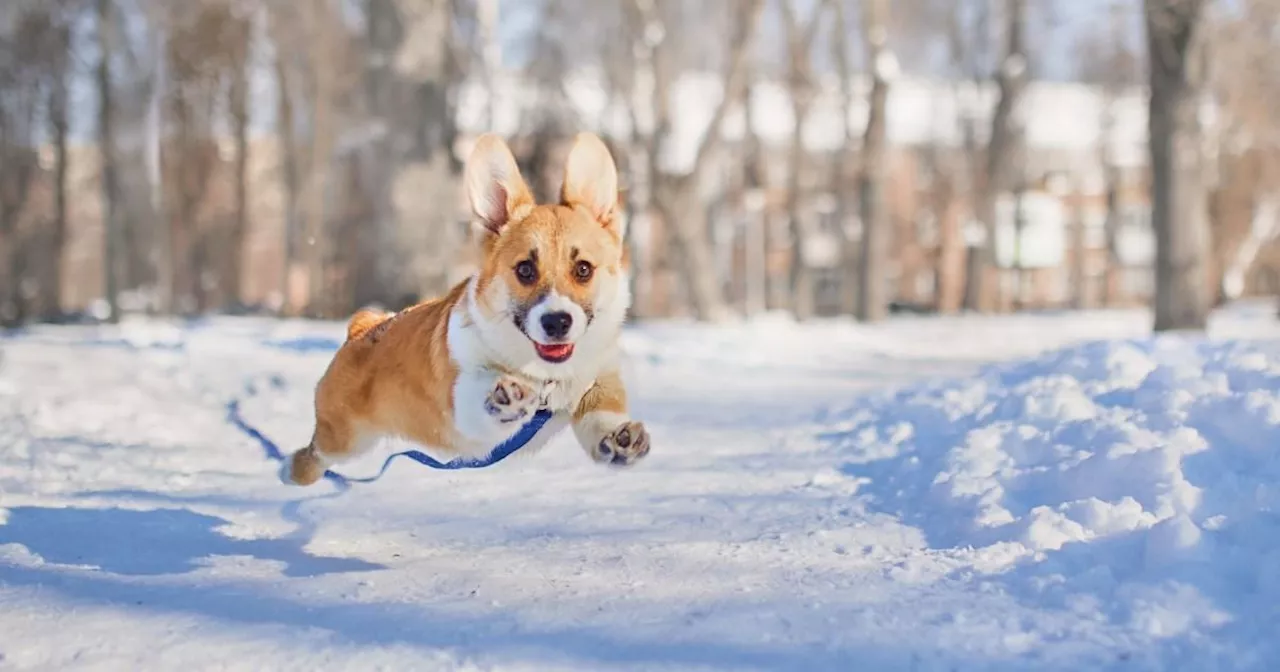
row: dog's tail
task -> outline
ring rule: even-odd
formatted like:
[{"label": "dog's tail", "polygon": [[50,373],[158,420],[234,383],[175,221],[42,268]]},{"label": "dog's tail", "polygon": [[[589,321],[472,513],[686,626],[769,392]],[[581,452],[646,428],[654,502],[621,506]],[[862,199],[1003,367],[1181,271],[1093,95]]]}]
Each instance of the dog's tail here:
[{"label": "dog's tail", "polygon": [[371,330],[389,318],[392,314],[371,309],[363,309],[356,312],[350,319],[347,326],[347,341],[352,341],[362,337]]}]

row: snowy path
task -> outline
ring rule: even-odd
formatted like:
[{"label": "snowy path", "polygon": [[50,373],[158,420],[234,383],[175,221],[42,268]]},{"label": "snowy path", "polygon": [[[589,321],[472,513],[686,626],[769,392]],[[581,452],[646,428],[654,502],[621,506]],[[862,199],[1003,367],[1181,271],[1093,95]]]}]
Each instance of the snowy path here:
[{"label": "snowy path", "polygon": [[[641,467],[619,472],[591,464],[565,433],[542,453],[473,472],[437,472],[398,463],[382,481],[333,498],[328,483],[303,492],[276,484],[275,465],[225,419],[225,403],[242,396],[244,415],[287,449],[302,445],[310,431],[310,392],[341,326],[225,319],[169,330],[142,323],[111,334],[80,328],[38,329],[0,344],[0,670],[15,669],[903,669],[1154,669],[1258,666],[1274,653],[1280,569],[1249,574],[1244,585],[1213,585],[1185,572],[1197,562],[1280,565],[1280,523],[1268,517],[1280,500],[1280,462],[1267,452],[1206,466],[1222,493],[1248,486],[1250,502],[1205,498],[1204,512],[1163,511],[1174,472],[1072,471],[1082,463],[1061,446],[1139,445],[1139,429],[1162,459],[1195,452],[1178,441],[1184,423],[1225,448],[1280,445],[1280,351],[1273,344],[1168,356],[1158,347],[1106,345],[1078,351],[1102,364],[1052,360],[975,378],[984,363],[1022,357],[1086,339],[1140,337],[1146,317],[1125,314],[896,321],[869,329],[846,325],[725,327],[649,326],[626,335],[636,415],[650,425],[655,451]],[[1157,577],[1119,571],[1100,589],[1096,566],[1133,555],[1108,547],[1128,542],[1180,556]],[[1243,436],[1219,435],[1160,406],[1185,390],[1210,398]],[[1239,310],[1214,324],[1214,337],[1280,338],[1271,316]],[[1226,535],[1231,523],[1205,522],[1211,514],[1273,535],[1250,544],[1187,543],[1188,535]],[[1165,372],[1221,370],[1224,389],[1161,382]],[[1103,429],[1126,409],[1125,440],[1069,434],[1085,420]],[[1049,477],[1026,486],[1027,474],[1056,473],[1110,485],[1082,494]],[[929,378],[938,381],[889,397],[863,395]],[[381,454],[343,468],[349,474],[371,474]],[[1125,374],[1137,391],[1119,397],[1113,383]],[[944,472],[956,485],[943,493],[933,482]],[[1037,444],[1021,425],[1055,437]],[[1064,369],[1075,383],[1054,387]]]}]

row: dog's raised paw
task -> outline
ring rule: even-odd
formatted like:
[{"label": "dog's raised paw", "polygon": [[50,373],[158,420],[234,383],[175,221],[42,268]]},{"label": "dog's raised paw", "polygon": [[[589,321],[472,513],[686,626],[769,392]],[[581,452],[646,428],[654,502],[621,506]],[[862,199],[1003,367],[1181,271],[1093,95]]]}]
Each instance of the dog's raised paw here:
[{"label": "dog's raised paw", "polygon": [[509,423],[525,419],[540,405],[541,400],[537,392],[525,383],[510,377],[503,377],[498,380],[486,399],[485,406],[487,412],[501,423]]},{"label": "dog's raised paw", "polygon": [[593,458],[598,462],[621,466],[628,466],[645,457],[650,449],[650,438],[643,424],[639,422],[632,421],[624,423],[605,436],[593,450]]}]

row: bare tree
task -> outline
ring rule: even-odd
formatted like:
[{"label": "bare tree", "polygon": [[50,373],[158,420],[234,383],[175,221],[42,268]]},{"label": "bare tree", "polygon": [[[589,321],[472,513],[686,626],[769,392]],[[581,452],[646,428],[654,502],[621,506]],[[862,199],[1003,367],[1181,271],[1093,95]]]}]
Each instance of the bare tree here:
[{"label": "bare tree", "polygon": [[154,67],[148,98],[145,124],[146,130],[145,168],[147,177],[148,201],[152,222],[151,258],[155,273],[153,284],[155,295],[154,308],[163,313],[170,313],[174,310],[175,271],[174,247],[170,239],[171,231],[166,209],[164,164],[165,98],[168,94],[168,77],[167,66],[169,50],[163,8],[152,4],[149,16],[151,51],[154,56]]},{"label": "bare tree", "polygon": [[11,13],[0,38],[0,269],[0,325],[16,325],[47,308],[40,302],[48,303],[47,280],[51,264],[42,262],[47,249],[60,248],[60,241],[47,239],[33,224],[44,223],[31,192],[45,178],[38,159],[41,118],[49,110],[45,106],[53,95],[60,61],[65,61],[65,49],[58,46],[60,22],[54,6],[20,3],[5,9]]},{"label": "bare tree", "polygon": [[1148,124],[1152,177],[1153,227],[1156,238],[1154,330],[1204,330],[1210,308],[1207,260],[1209,245],[1204,167],[1201,152],[1200,114],[1205,73],[1203,31],[1205,0],[1144,0],[1150,83],[1150,98]]},{"label": "bare tree", "polygon": [[1081,180],[1073,178],[1070,182],[1072,202],[1070,209],[1070,222],[1067,229],[1071,234],[1070,244],[1072,249],[1070,278],[1072,287],[1071,294],[1072,307],[1077,310],[1089,308],[1088,265],[1088,250],[1086,230],[1086,193]]},{"label": "bare tree", "polygon": [[1111,56],[1103,82],[1103,123],[1100,135],[1106,209],[1104,228],[1107,252],[1107,261],[1103,284],[1103,305],[1112,305],[1120,292],[1122,264],[1119,253],[1118,236],[1122,195],[1119,168],[1116,164],[1115,153],[1111,149],[1116,121],[1118,99],[1136,76],[1134,56],[1128,49],[1124,35],[1124,19],[1122,6],[1117,2],[1111,9],[1109,50],[1103,51]]},{"label": "bare tree", "polygon": [[1121,171],[1117,163],[1114,145],[1117,125],[1118,105],[1129,88],[1136,83],[1139,68],[1126,36],[1126,6],[1117,0],[1110,7],[1107,29],[1089,32],[1080,39],[1077,49],[1080,55],[1080,79],[1097,87],[1101,94],[1097,157],[1101,169],[1102,187],[1105,199],[1104,228],[1107,255],[1101,291],[1101,303],[1105,306],[1113,305],[1120,298],[1122,266],[1118,248],[1118,237],[1123,196],[1121,188]]},{"label": "bare tree", "polygon": [[861,218],[863,224],[861,278],[859,283],[858,320],[875,321],[883,319],[887,311],[886,283],[887,249],[891,232],[885,195],[888,171],[886,110],[890,81],[897,67],[888,45],[889,0],[868,0],[864,5],[866,10],[864,24],[872,82],[867,126],[864,134],[862,171],[859,187]]},{"label": "bare tree", "polygon": [[955,116],[943,123],[953,123],[959,134],[959,152],[939,147],[924,156],[935,167],[932,201],[939,228],[939,247],[935,265],[937,304],[939,311],[949,313],[960,309],[968,296],[967,272],[974,266],[977,242],[970,238],[970,224],[977,217],[984,171],[984,148],[979,137],[981,88],[991,77],[992,46],[988,37],[992,20],[989,2],[943,2],[936,5],[926,1],[922,7],[917,5],[918,16],[935,15],[946,41],[946,55],[949,61],[951,109]]},{"label": "bare tree", "polygon": [[1010,188],[1015,177],[1011,168],[1015,156],[1017,135],[1014,115],[1028,75],[1028,61],[1024,37],[1026,18],[1026,0],[1005,0],[1006,48],[996,74],[999,97],[991,121],[991,130],[986,153],[984,182],[979,192],[978,214],[985,226],[986,235],[983,243],[970,255],[967,276],[965,306],[971,310],[988,311],[999,305],[999,285],[987,287],[986,274],[995,262],[996,202],[1001,192]]},{"label": "bare tree", "polygon": [[235,146],[233,214],[226,268],[225,293],[232,306],[244,301],[242,288],[245,259],[247,255],[246,243],[249,226],[249,163],[250,89],[249,84],[251,63],[249,59],[252,35],[251,15],[238,16],[233,8],[229,8],[224,44],[228,79],[228,106],[232,124]]},{"label": "bare tree", "polygon": [[461,243],[460,212],[455,206],[461,165],[452,152],[457,132],[455,121],[455,86],[462,73],[462,63],[457,48],[454,8],[457,3],[446,0],[415,1],[398,0],[406,35],[396,56],[396,72],[407,88],[409,104],[400,112],[406,116],[399,129],[410,129],[408,149],[392,195],[397,221],[395,247],[412,250],[405,271],[410,281],[400,290],[426,296],[444,293],[453,279],[452,272]]},{"label": "bare tree", "polygon": [[25,318],[25,302],[22,295],[24,275],[24,243],[19,238],[19,220],[29,195],[29,188],[36,166],[35,157],[30,148],[28,127],[32,124],[35,113],[32,96],[17,59],[16,49],[4,49],[6,53],[0,54],[0,85],[4,90],[3,99],[0,103],[0,248],[5,268],[3,279],[5,286],[0,293],[0,324],[8,326],[20,324]]},{"label": "bare tree", "polygon": [[797,318],[803,320],[811,318],[815,312],[816,289],[811,268],[804,254],[811,236],[812,223],[802,209],[805,186],[803,180],[807,153],[803,140],[803,130],[818,92],[812,61],[812,52],[817,32],[828,5],[827,0],[819,1],[806,21],[801,19],[792,0],[783,0],[781,4],[787,40],[787,67],[789,90],[792,109],[792,131],[788,163],[788,179],[786,187],[786,211],[792,234],[791,287],[792,310]]},{"label": "bare tree", "polygon": [[1216,13],[1209,26],[1213,56],[1208,84],[1219,118],[1210,143],[1220,147],[1218,163],[1224,173],[1213,197],[1215,207],[1211,208],[1211,233],[1218,276],[1218,300],[1225,301],[1238,298],[1250,289],[1248,280],[1258,262],[1280,234],[1280,193],[1276,178],[1280,175],[1280,125],[1273,110],[1280,101],[1280,65],[1273,56],[1280,40],[1275,30],[1280,13],[1280,3],[1275,0],[1246,0],[1235,6],[1235,11]]},{"label": "bare tree", "polygon": [[68,103],[72,62],[71,23],[72,9],[59,2],[52,10],[53,16],[51,54],[51,77],[48,104],[48,118],[54,149],[54,172],[53,185],[54,207],[50,245],[51,258],[46,272],[44,320],[58,319],[62,313],[61,302],[68,227],[69,156],[68,152],[70,117]]},{"label": "bare tree", "polygon": [[670,122],[668,101],[656,99],[660,92],[665,96],[669,94],[669,68],[659,66],[658,51],[668,36],[664,21],[655,0],[636,0],[624,4],[622,26],[630,30],[625,50],[608,50],[607,72],[617,88],[628,116],[630,135],[626,143],[628,235],[633,253],[635,298],[632,313],[642,317],[654,310],[655,298],[654,278],[656,257],[651,248],[655,215],[654,192],[658,174],[657,152],[662,135],[669,130]]},{"label": "bare tree", "polygon": [[848,186],[853,168],[853,149],[856,144],[856,133],[852,118],[856,95],[853,89],[853,69],[848,36],[855,28],[850,24],[845,0],[836,0],[832,4],[834,17],[833,22],[832,47],[835,67],[839,81],[842,145],[834,154],[832,172],[833,190],[837,198],[836,211],[844,232],[841,254],[840,303],[841,313],[852,315],[857,311],[859,298],[860,240],[846,227],[852,208]]},{"label": "bare tree", "polygon": [[781,308],[787,304],[788,283],[786,278],[772,272],[769,260],[772,214],[768,201],[768,171],[751,99],[751,88],[749,87],[744,113],[744,132],[746,136],[743,149],[742,192],[741,206],[747,219],[745,242],[745,312],[750,315],[772,308]]},{"label": "bare tree", "polygon": [[120,260],[123,252],[122,227],[119,218],[120,187],[118,183],[112,70],[111,63],[116,51],[118,29],[112,0],[96,0],[96,13],[99,49],[99,61],[96,75],[99,107],[98,114],[98,138],[101,163],[103,198],[104,244],[103,266],[105,279],[103,289],[109,309],[108,321],[115,322],[120,320],[119,291]]},{"label": "bare tree", "polygon": [[294,68],[290,58],[294,37],[289,28],[293,20],[281,6],[273,6],[267,15],[268,29],[274,52],[273,67],[277,104],[277,133],[280,142],[281,172],[284,218],[281,245],[282,259],[279,289],[281,296],[280,313],[295,316],[301,313],[303,306],[295,303],[292,279],[298,263],[299,241],[299,203],[301,188],[301,161],[296,124],[297,113]]},{"label": "bare tree", "polygon": [[[424,207],[425,202],[450,203],[456,169],[451,144],[454,134],[449,106],[452,71],[452,4],[447,1],[366,0],[363,123],[370,127],[370,139],[355,150],[373,215],[356,238],[353,304],[396,303],[404,290],[432,294],[443,291],[447,285],[450,254],[457,244],[450,238],[457,216],[452,208]],[[405,189],[412,189],[415,195],[430,198],[420,204],[405,198]],[[481,7],[481,25],[496,7]],[[412,264],[413,273],[406,276],[406,262]],[[394,253],[400,249],[413,250],[407,254]]]},{"label": "bare tree", "polygon": [[643,152],[654,193],[650,204],[659,214],[671,236],[683,270],[693,311],[700,319],[719,320],[727,311],[707,238],[706,213],[698,197],[699,182],[723,143],[725,121],[730,110],[742,102],[747,90],[749,69],[747,64],[764,4],[763,0],[744,0],[742,11],[735,16],[728,46],[722,98],[714,110],[688,172],[678,175],[664,173],[657,168],[661,150],[671,139],[671,86],[675,78],[671,70],[675,56],[670,50],[672,45],[662,37],[672,28],[664,18],[657,3],[651,0],[633,0],[638,20],[634,23],[658,38],[650,38],[652,53],[642,56],[640,60],[652,63],[652,94],[647,101],[636,101],[651,107],[645,115],[652,121]]},{"label": "bare tree", "polygon": [[329,242],[326,230],[326,196],[330,187],[329,172],[336,127],[335,111],[337,87],[333,48],[337,31],[333,8],[328,0],[312,0],[307,12],[308,60],[311,95],[310,104],[311,114],[309,169],[302,196],[304,212],[304,246],[308,283],[308,313],[317,316],[326,315],[332,299],[326,290],[325,273]]},{"label": "bare tree", "polygon": [[216,232],[210,219],[212,185],[221,163],[216,129],[221,101],[225,98],[222,84],[226,69],[224,43],[229,33],[230,16],[225,5],[206,4],[191,14],[172,12],[169,39],[165,42],[170,86],[167,97],[167,122],[172,130],[172,139],[164,156],[171,165],[172,180],[167,183],[171,193],[162,200],[172,206],[166,214],[169,220],[168,234],[174,273],[173,297],[178,311],[199,313],[211,308],[216,291],[225,288],[221,274],[214,272]]}]

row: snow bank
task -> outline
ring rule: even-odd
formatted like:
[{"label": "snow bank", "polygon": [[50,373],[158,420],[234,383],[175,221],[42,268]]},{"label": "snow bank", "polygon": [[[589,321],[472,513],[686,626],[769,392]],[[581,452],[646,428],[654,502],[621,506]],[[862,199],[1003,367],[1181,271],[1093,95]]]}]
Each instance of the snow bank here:
[{"label": "snow bank", "polygon": [[987,570],[1008,571],[1012,587],[1044,597],[1061,596],[1064,608],[1080,608],[1085,593],[1096,607],[1156,637],[1185,633],[1200,626],[1213,628],[1243,616],[1241,627],[1256,628],[1277,619],[1273,606],[1280,598],[1280,358],[1255,344],[1167,339],[1097,342],[1052,353],[1029,361],[993,367],[974,378],[915,386],[824,415],[823,442],[841,451],[842,471],[874,507],[893,512],[924,531],[932,547],[985,554]]}]

